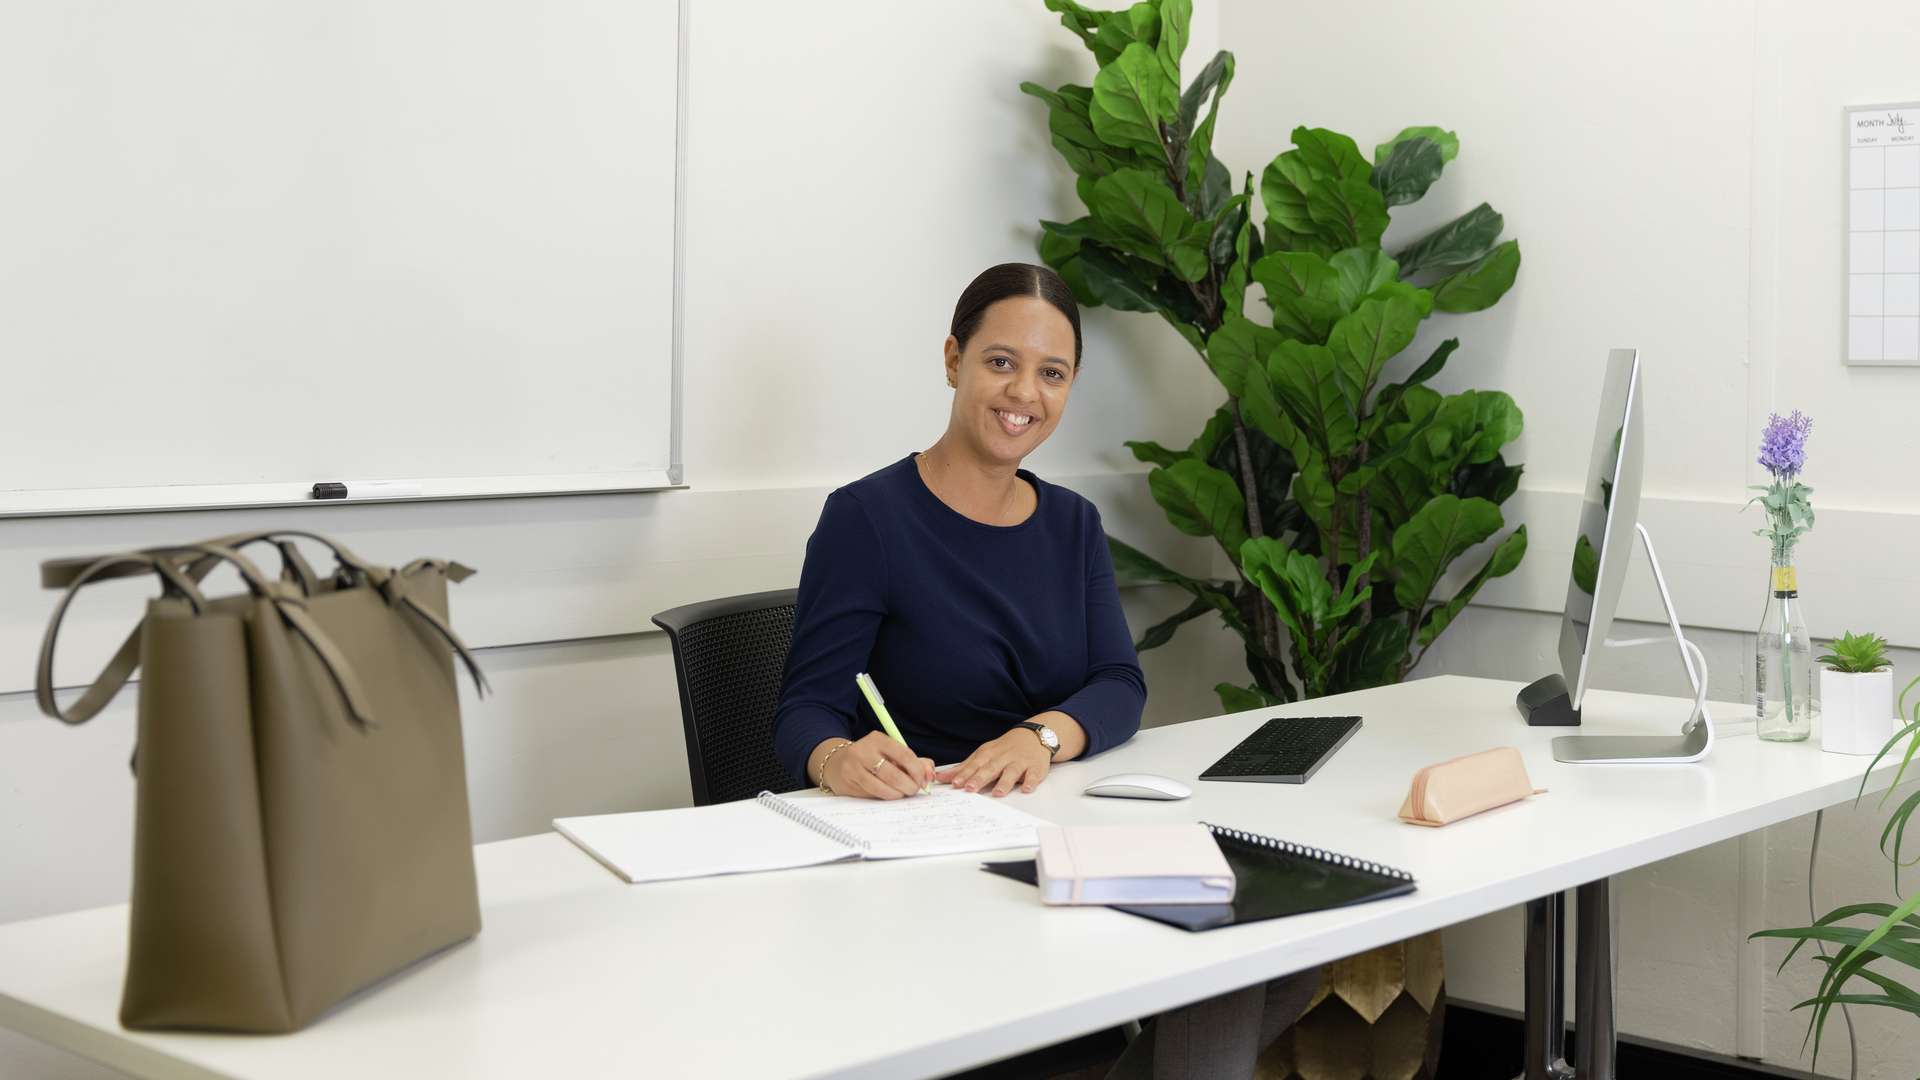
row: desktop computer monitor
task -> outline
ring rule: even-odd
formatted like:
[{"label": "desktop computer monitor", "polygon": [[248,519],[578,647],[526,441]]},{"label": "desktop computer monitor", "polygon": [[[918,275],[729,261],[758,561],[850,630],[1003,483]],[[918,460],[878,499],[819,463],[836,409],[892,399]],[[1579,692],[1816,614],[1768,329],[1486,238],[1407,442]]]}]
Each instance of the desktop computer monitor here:
[{"label": "desktop computer monitor", "polygon": [[1598,414],[1581,505],[1558,644],[1561,671],[1535,682],[1523,692],[1518,705],[1530,724],[1549,726],[1576,725],[1596,652],[1610,630],[1624,581],[1638,515],[1643,459],[1641,384],[1637,349],[1614,349],[1609,354],[1602,382]]},{"label": "desktop computer monitor", "polygon": [[1555,755],[1561,760],[1599,763],[1698,760],[1712,744],[1710,718],[1706,716],[1704,658],[1685,640],[1647,531],[1638,522],[1644,454],[1641,363],[1636,349],[1613,349],[1609,354],[1600,390],[1598,414],[1581,505],[1558,644],[1561,671],[1538,679],[1523,690],[1515,703],[1528,724],[1539,726],[1577,726],[1599,652],[1606,645],[1644,644],[1667,640],[1659,638],[1622,642],[1609,640],[1636,534],[1644,544],[1683,665],[1696,691],[1695,709],[1678,738],[1658,736],[1596,736],[1555,739]]}]

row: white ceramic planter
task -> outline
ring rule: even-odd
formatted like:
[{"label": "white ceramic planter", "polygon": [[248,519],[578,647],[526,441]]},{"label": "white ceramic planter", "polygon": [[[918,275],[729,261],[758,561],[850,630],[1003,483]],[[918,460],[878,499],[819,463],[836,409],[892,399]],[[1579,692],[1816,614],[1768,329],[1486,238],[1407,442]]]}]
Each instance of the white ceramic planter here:
[{"label": "white ceramic planter", "polygon": [[1893,714],[1892,670],[1885,670],[1868,673],[1844,673],[1821,667],[1820,675],[1822,735],[1821,746],[1827,752],[1861,755],[1877,754],[1897,729]]}]

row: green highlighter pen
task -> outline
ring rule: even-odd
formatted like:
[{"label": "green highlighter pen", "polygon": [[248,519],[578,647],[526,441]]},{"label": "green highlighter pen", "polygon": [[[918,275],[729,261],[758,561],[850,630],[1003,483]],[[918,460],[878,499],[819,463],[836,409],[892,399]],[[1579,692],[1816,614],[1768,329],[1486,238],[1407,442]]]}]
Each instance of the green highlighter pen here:
[{"label": "green highlighter pen", "polygon": [[[911,750],[897,726],[891,717],[877,687],[868,673],[862,672],[856,674],[855,681],[887,734],[902,746]],[[929,786],[923,784],[922,792],[930,790]]]}]

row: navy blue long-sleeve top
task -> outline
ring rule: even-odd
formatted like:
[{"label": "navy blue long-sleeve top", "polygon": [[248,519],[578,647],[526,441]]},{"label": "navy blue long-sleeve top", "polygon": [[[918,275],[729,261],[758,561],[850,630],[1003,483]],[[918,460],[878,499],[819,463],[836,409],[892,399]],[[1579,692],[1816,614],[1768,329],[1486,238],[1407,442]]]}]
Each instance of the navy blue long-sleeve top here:
[{"label": "navy blue long-sleeve top", "polygon": [[855,739],[880,727],[855,685],[855,673],[869,671],[912,750],[941,764],[956,763],[1018,723],[1053,709],[1070,715],[1086,732],[1088,755],[1122,743],[1139,729],[1146,687],[1123,615],[1098,510],[1084,498],[1020,470],[1037,494],[1036,510],[1017,526],[995,526],[973,521],[944,504],[924,483],[911,456],[831,493],[806,548],[792,644],[774,727],[777,756],[801,783],[809,783],[805,761],[820,741],[837,736]]}]

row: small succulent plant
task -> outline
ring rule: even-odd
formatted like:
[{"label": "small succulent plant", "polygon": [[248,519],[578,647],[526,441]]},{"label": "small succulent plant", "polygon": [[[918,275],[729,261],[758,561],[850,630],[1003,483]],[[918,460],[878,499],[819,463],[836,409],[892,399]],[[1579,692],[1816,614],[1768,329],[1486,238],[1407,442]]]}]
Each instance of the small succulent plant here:
[{"label": "small succulent plant", "polygon": [[1819,657],[1819,662],[1836,671],[1847,673],[1869,673],[1888,668],[1892,665],[1886,653],[1887,641],[1880,635],[1847,633],[1830,643],[1829,652]]}]

